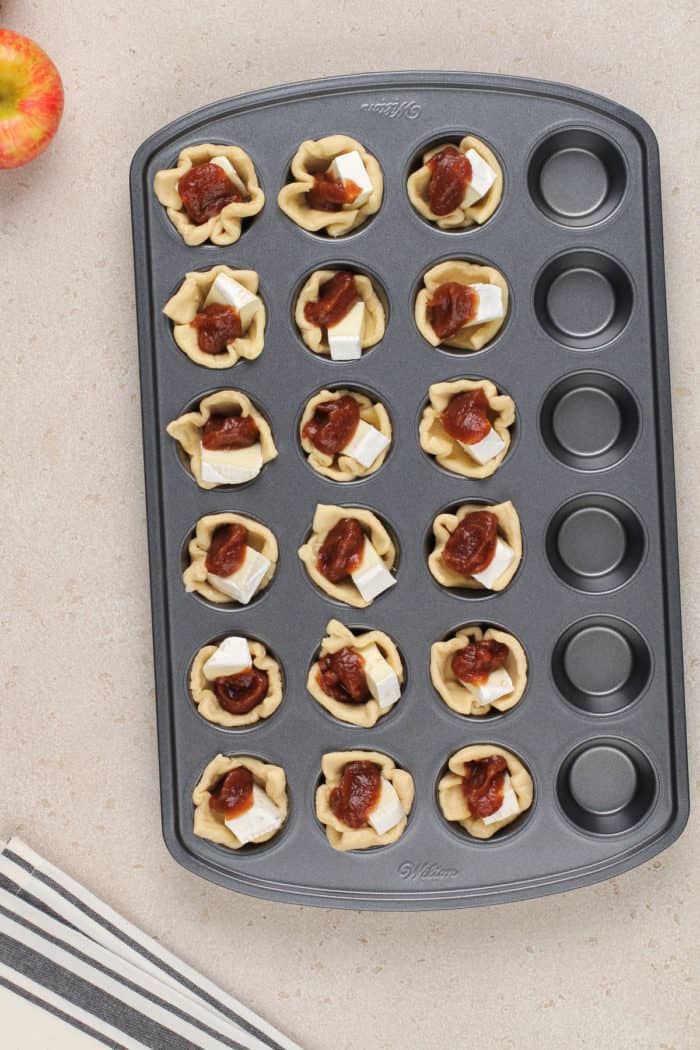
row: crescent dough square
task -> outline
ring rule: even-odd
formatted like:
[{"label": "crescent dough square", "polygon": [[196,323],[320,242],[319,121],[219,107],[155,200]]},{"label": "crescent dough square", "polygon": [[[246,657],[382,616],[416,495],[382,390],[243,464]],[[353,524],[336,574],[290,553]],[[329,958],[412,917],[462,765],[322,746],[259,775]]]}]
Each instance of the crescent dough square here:
[{"label": "crescent dough square", "polygon": [[[295,321],[304,342],[315,353],[330,356],[330,347],[323,328],[308,321],[305,316],[304,310],[307,303],[319,301],[321,287],[332,279],[340,271],[333,269],[315,270],[309,277],[300,291],[295,308]],[[385,331],[385,315],[384,308],[369,277],[362,274],[354,274],[354,283],[360,300],[365,304],[365,308],[361,336],[361,346],[363,350],[372,347],[383,338]]]},{"label": "crescent dough square", "polygon": [[[442,345],[465,351],[475,351],[481,349],[492,340],[501,328],[507,315],[509,296],[507,283],[501,273],[493,267],[457,260],[449,260],[433,267],[424,274],[424,286],[417,294],[414,311],[416,324],[423,337],[434,347]],[[429,319],[429,302],[437,288],[446,283],[453,282],[464,284],[487,283],[496,285],[501,288],[503,295],[504,318],[465,327],[447,339],[441,340],[434,331]]]},{"label": "crescent dough square", "polygon": [[201,471],[201,436],[205,425],[212,416],[235,415],[253,418],[259,431],[263,465],[276,458],[278,454],[269,425],[245,394],[234,390],[222,390],[203,398],[197,411],[188,412],[169,423],[166,429],[167,433],[178,442],[190,459],[190,468],[199,486],[204,489],[212,489],[218,487],[216,483],[203,481]]},{"label": "crescent dough square", "polygon": [[174,322],[173,336],[178,347],[195,363],[210,368],[230,368],[241,358],[255,360],[263,351],[266,320],[266,312],[262,299],[256,308],[248,328],[244,334],[230,342],[222,353],[214,354],[204,353],[199,347],[197,330],[190,324],[202,307],[217,276],[222,273],[235,280],[253,294],[257,296],[259,285],[258,273],[250,270],[234,270],[222,263],[206,271],[188,272],[178,290],[165,305],[162,312]]},{"label": "crescent dough square", "polygon": [[[307,140],[301,143],[291,163],[291,169],[294,180],[282,187],[278,196],[279,207],[299,226],[311,232],[325,231],[331,237],[341,236],[362,225],[370,216],[378,211],[383,198],[383,175],[377,161],[356,139],[340,134],[325,137],[318,140]],[[369,176],[373,189],[367,201],[358,208],[330,212],[312,208],[309,204],[306,196],[314,183],[313,175],[325,172],[337,156],[354,150],[358,151]]]},{"label": "crescent dough square", "polygon": [[317,407],[322,403],[339,400],[342,396],[349,395],[356,400],[360,408],[360,419],[376,428],[391,442],[392,436],[391,421],[385,408],[381,402],[374,402],[364,394],[349,389],[341,389],[333,391],[322,390],[307,402],[300,423],[299,437],[302,447],[313,470],[322,475],[335,481],[345,482],[368,476],[376,472],[383,463],[391,447],[389,444],[377,457],[368,469],[350,455],[341,453],[332,455],[321,452],[303,434],[304,425],[312,419]]},{"label": "crescent dough square", "polygon": [[[361,652],[373,644],[377,646],[391,668],[397,676],[399,683],[403,683],[404,677],[403,664],[396,645],[384,632],[376,630],[356,634],[337,620],[333,619],[327,623],[327,635],[321,642],[319,657],[333,654],[346,647],[350,647]],[[325,693],[318,680],[319,664],[318,660],[311,666],[307,680],[307,690],[315,700],[337,719],[358,727],[370,728],[394,707],[382,709],[373,697],[365,703],[344,703]]]},{"label": "crescent dough square", "polygon": [[[193,792],[192,799],[194,806],[194,833],[200,837],[232,849],[239,849],[243,845],[234,833],[225,825],[223,814],[210,809],[209,802],[214,787],[232,769],[243,766],[253,774],[255,784],[262,788],[280,810],[285,821],[288,813],[288,800],[286,788],[286,776],[283,768],[248,756],[225,756],[219,753],[206,767]],[[281,828],[252,840],[256,843],[265,842],[274,837]]]},{"label": "crescent dough square", "polygon": [[[453,381],[432,384],[429,389],[429,405],[424,409],[419,429],[420,444],[424,451],[433,456],[440,466],[462,477],[485,478],[495,473],[507,453],[511,442],[510,427],[515,421],[515,404],[508,395],[499,394],[496,385],[489,380],[458,379]],[[462,392],[478,389],[483,389],[489,405],[489,420],[492,427],[506,445],[502,450],[482,465],[470,456],[457,441],[449,435],[442,425],[440,417],[453,397]]]},{"label": "crescent dough square", "polygon": [[325,578],[319,571],[316,566],[319,551],[329,531],[343,518],[353,518],[357,520],[370,540],[376,552],[389,570],[393,568],[396,558],[395,547],[386,529],[373,512],[360,508],[318,504],[313,519],[311,536],[297,552],[312,582],[329,596],[355,608],[365,608],[372,603],[363,599],[351,579],[335,584]]},{"label": "crescent dough square", "polygon": [[262,590],[267,587],[274,575],[278,559],[278,544],[272,532],[259,522],[240,514],[227,512],[204,516],[197,523],[194,537],[190,541],[188,547],[190,563],[183,573],[183,579],[187,593],[194,591],[203,597],[217,604],[238,604],[229,596],[222,593],[208,582],[205,562],[213,534],[219,526],[227,524],[242,524],[248,531],[247,544],[268,559],[272,564],[264,577],[258,590]]},{"label": "crescent dough square", "polygon": [[428,191],[431,175],[428,161],[435,155],[454,143],[444,142],[424,153],[422,166],[410,175],[407,181],[407,193],[414,208],[425,218],[443,229],[467,228],[475,224],[482,224],[493,214],[500,203],[503,191],[503,177],[501,167],[494,153],[479,138],[469,135],[462,139],[457,148],[464,154],[472,148],[496,173],[496,177],[488,192],[481,198],[469,207],[461,206],[444,215],[438,215],[430,208]]},{"label": "crescent dough square", "polygon": [[261,702],[246,714],[235,714],[225,710],[220,704],[209,680],[205,677],[203,669],[205,663],[218,649],[218,645],[208,645],[199,649],[192,664],[189,681],[191,694],[198,711],[208,722],[228,728],[247,726],[267,718],[276,711],[282,700],[283,691],[282,676],[279,664],[268,653],[264,645],[256,641],[248,640],[253,667],[268,673],[268,692]]},{"label": "crescent dough square", "polygon": [[[457,822],[474,838],[487,839],[493,836],[497,831],[516,820],[520,814],[531,806],[533,798],[533,781],[528,771],[518,758],[510,752],[498,746],[486,744],[467,746],[453,754],[448,762],[449,772],[442,777],[438,786],[438,801],[444,817],[449,821]],[[479,818],[471,817],[461,786],[465,762],[475,761],[499,754],[505,759],[513,788],[519,804],[519,811],[511,816],[487,825]]]},{"label": "crescent dough square", "polygon": [[[396,841],[403,835],[413,803],[415,791],[413,778],[410,773],[397,767],[391,758],[379,752],[356,750],[325,753],[322,758],[321,767],[325,782],[319,785],[316,792],[316,814],[319,821],[326,826],[326,835],[331,846],[338,851],[357,850],[386,845]],[[393,785],[406,815],[400,822],[381,836],[370,826],[353,829],[338,820],[330,808],[329,797],[332,789],[339,785],[345,765],[354,761],[372,761],[381,767],[382,776]]]},{"label": "crescent dough square", "polygon": [[[159,170],[154,177],[154,190],[158,199],[166,208],[169,219],[181,235],[186,245],[197,246],[208,240],[217,245],[224,246],[234,244],[240,237],[243,219],[254,215],[261,211],[266,197],[259,185],[254,165],[249,155],[239,147],[231,145],[202,144],[181,149],[176,168]],[[231,202],[223,207],[220,212],[202,224],[194,225],[188,217],[177,189],[179,181],[192,167],[207,163],[217,156],[223,156],[227,158],[247,189],[250,199],[244,202]]]},{"label": "crescent dough square", "polygon": [[[466,504],[460,506],[456,513],[444,513],[437,515],[433,522],[435,546],[428,558],[429,569],[434,578],[443,586],[464,588],[474,590],[484,590],[501,591],[507,586],[515,574],[522,558],[522,542],[519,518],[511,500],[500,504],[488,505]],[[448,540],[460,521],[469,513],[484,510],[494,513],[498,519],[498,534],[513,550],[515,557],[508,569],[497,579],[492,588],[486,588],[471,577],[464,576],[447,566],[442,560],[441,556]]]},{"label": "crescent dough square", "polygon": [[[459,630],[448,640],[434,643],[431,648],[430,669],[432,683],[444,702],[453,710],[462,715],[481,717],[494,708],[502,713],[515,706],[521,698],[527,685],[527,659],[521,644],[510,634],[492,627],[484,631],[478,626],[469,626]],[[451,667],[452,657],[471,641],[493,640],[507,646],[509,653],[504,666],[513,681],[513,691],[489,704],[479,705],[474,696],[455,675]]]}]

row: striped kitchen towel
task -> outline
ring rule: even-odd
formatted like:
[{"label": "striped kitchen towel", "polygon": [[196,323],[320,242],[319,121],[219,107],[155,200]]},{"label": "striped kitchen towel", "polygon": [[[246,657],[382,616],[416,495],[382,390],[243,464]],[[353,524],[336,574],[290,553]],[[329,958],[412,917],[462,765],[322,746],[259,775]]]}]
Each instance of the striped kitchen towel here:
[{"label": "striped kitchen towel", "polygon": [[297,1045],[244,1005],[203,977],[15,837],[0,847],[0,1044],[4,1050],[79,1050],[105,1046],[122,1050],[302,1050]]}]

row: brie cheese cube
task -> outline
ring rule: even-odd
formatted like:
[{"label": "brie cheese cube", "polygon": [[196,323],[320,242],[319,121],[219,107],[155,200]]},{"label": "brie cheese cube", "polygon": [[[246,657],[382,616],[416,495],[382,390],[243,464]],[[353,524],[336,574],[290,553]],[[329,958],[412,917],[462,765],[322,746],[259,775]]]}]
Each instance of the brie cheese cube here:
[{"label": "brie cheese cube", "polygon": [[395,789],[391,783],[382,777],[379,797],[376,805],[368,814],[368,822],[380,836],[384,834],[399,823],[406,816]]},{"label": "brie cheese cube", "polygon": [[511,785],[510,776],[506,773],[504,781],[503,801],[499,809],[490,815],[482,818],[485,825],[489,825],[496,822],[515,815],[519,812],[519,804],[515,793]]},{"label": "brie cheese cube", "polygon": [[244,812],[237,816],[225,818],[224,823],[236,836],[243,845],[279,829],[283,822],[282,814],[263,789],[254,783],[253,790],[253,804]]},{"label": "brie cheese cube", "polygon": [[257,591],[271,565],[271,561],[247,545],[243,564],[233,573],[227,577],[222,577],[208,572],[207,579],[211,584],[223,593],[233,598],[241,604],[247,604]]},{"label": "brie cheese cube", "polygon": [[261,302],[259,298],[237,281],[225,274],[221,273],[216,277],[202,307],[206,307],[214,303],[232,306],[238,311],[241,321],[242,332],[245,333],[251,323],[253,316]]},{"label": "brie cheese cube", "polygon": [[472,578],[487,588],[492,588],[494,584],[503,573],[509,568],[515,557],[513,550],[501,539],[497,537],[494,555],[490,563],[481,572],[473,574]]},{"label": "brie cheese cube", "polygon": [[261,444],[258,442],[253,445],[245,448],[231,449],[208,449],[201,445],[201,475],[203,481],[216,484],[241,484],[254,478],[260,473],[263,464]]},{"label": "brie cheese cube", "polygon": [[356,587],[365,601],[371,601],[396,583],[395,579],[386,567],[369,540],[365,538],[362,560],[359,566],[351,575]]},{"label": "brie cheese cube", "polygon": [[365,310],[365,305],[364,301],[358,301],[337,324],[328,327],[327,331],[331,360],[354,360],[361,358],[362,348],[361,341]]},{"label": "brie cheese cube", "polygon": [[385,710],[392,706],[400,697],[400,686],[398,677],[375,643],[362,649],[361,654],[365,661],[364,669],[368,686],[372,695],[378,702],[380,709]]},{"label": "brie cheese cube", "polygon": [[495,430],[491,427],[488,434],[484,438],[477,442],[470,444],[460,442],[461,447],[477,462],[482,465],[486,463],[501,452],[505,447],[505,443]]},{"label": "brie cheese cube", "polygon": [[205,677],[208,681],[213,681],[220,677],[234,675],[252,667],[252,658],[247,639],[242,637],[231,636],[224,639],[204,664],[202,669]]},{"label": "brie cheese cube", "polygon": [[356,149],[335,158],[327,170],[327,172],[333,179],[340,180],[344,185],[347,181],[351,181],[362,190],[352,203],[341,205],[344,210],[357,209],[366,203],[373,189],[371,181],[361,157]]},{"label": "brie cheese cube", "polygon": [[224,156],[218,156],[211,159],[210,163],[216,165],[225,173],[241,195],[247,198],[248,194],[246,187],[228,158]]},{"label": "brie cheese cube", "polygon": [[468,286],[478,295],[477,305],[474,315],[463,327],[467,327],[492,321],[502,319],[505,315],[503,304],[502,290],[498,285],[477,283]]},{"label": "brie cheese cube", "polygon": [[492,671],[485,682],[481,684],[463,683],[468,691],[474,696],[480,706],[490,704],[513,691],[513,682],[507,670],[503,667]]},{"label": "brie cheese cube", "polygon": [[360,419],[355,432],[349,442],[342,450],[343,454],[349,455],[360,463],[363,467],[369,468],[390,443],[388,438],[373,426]]},{"label": "brie cheese cube", "polygon": [[490,189],[496,178],[496,173],[484,159],[473,149],[468,149],[465,155],[471,166],[471,177],[467,187],[463,201],[463,207],[469,207],[484,196]]}]

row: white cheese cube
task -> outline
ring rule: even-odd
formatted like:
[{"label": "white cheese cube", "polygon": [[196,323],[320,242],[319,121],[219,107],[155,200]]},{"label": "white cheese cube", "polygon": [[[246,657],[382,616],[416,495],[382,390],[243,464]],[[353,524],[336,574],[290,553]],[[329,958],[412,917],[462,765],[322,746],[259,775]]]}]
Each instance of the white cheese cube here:
[{"label": "white cheese cube", "polygon": [[513,550],[501,539],[497,537],[495,551],[492,560],[481,572],[473,574],[472,578],[487,588],[491,588],[501,575],[509,568],[515,557]]},{"label": "white cheese cube", "polygon": [[379,797],[377,803],[368,814],[368,822],[380,836],[384,834],[399,823],[405,816],[403,808],[395,789],[391,783],[382,777]]},{"label": "white cheese cube", "polygon": [[469,207],[484,196],[490,189],[496,178],[496,173],[484,159],[473,149],[468,149],[465,155],[471,166],[471,177],[467,187],[463,201],[463,207]]},{"label": "white cheese cube", "polygon": [[351,575],[354,583],[364,600],[369,602],[396,583],[395,579],[386,567],[369,540],[365,538],[362,560],[358,568]]},{"label": "white cheese cube", "polygon": [[211,159],[210,163],[219,167],[228,177],[242,196],[248,197],[248,192],[245,185],[241,179],[233,166],[226,156],[218,156]]},{"label": "white cheese cube", "polygon": [[328,327],[327,331],[331,360],[354,360],[361,358],[362,348],[361,341],[365,310],[365,305],[364,301],[358,301],[337,324]]},{"label": "white cheese cube", "polygon": [[372,695],[377,701],[381,709],[385,710],[392,706],[401,696],[398,677],[375,643],[360,650],[365,662],[364,669],[368,686]]},{"label": "white cheese cube", "polygon": [[254,783],[253,790],[253,804],[245,812],[233,817],[225,818],[224,823],[236,836],[242,844],[246,844],[279,829],[283,822],[282,814],[263,789]]},{"label": "white cheese cube", "polygon": [[243,563],[234,573],[227,577],[222,577],[208,572],[207,578],[210,583],[219,590],[242,604],[247,604],[257,591],[271,565],[271,561],[247,545]]},{"label": "white cheese cube", "polygon": [[497,669],[490,673],[486,681],[482,684],[464,683],[465,687],[476,699],[480,707],[490,704],[513,691],[513,682],[507,670],[503,667]]},{"label": "white cheese cube", "polygon": [[468,327],[504,318],[505,314],[503,303],[502,289],[498,285],[477,283],[468,286],[478,295],[476,310],[473,317],[462,327]]},{"label": "white cheese cube", "polygon": [[245,333],[250,325],[254,314],[261,302],[259,298],[237,281],[225,274],[219,273],[214,281],[203,305],[205,307],[214,303],[232,306],[238,311],[241,321],[242,332]]},{"label": "white cheese cube", "polygon": [[259,474],[263,464],[261,444],[258,442],[253,445],[245,448],[231,449],[208,449],[201,445],[201,475],[203,481],[215,484],[240,484],[253,479]]},{"label": "white cheese cube", "polygon": [[363,467],[369,468],[390,443],[388,438],[373,426],[360,419],[356,430],[349,442],[342,450],[343,454],[349,455],[360,463]]},{"label": "white cheese cube", "polygon": [[483,465],[502,451],[506,444],[492,427],[484,438],[477,442],[470,444],[459,442],[462,448],[479,464]]},{"label": "white cheese cube", "polygon": [[231,636],[224,639],[204,664],[202,669],[205,677],[208,681],[213,681],[220,677],[234,675],[252,667],[252,658],[247,639],[242,637]]},{"label": "white cheese cube", "polygon": [[360,193],[353,202],[342,206],[344,210],[357,209],[366,203],[373,189],[371,181],[361,157],[357,149],[336,157],[327,170],[331,177],[345,183],[350,180],[361,189]]},{"label": "white cheese cube", "polygon": [[482,818],[485,825],[489,825],[496,822],[515,815],[519,812],[519,804],[515,793],[512,787],[509,775],[506,773],[504,781],[503,801],[499,809],[490,815]]}]

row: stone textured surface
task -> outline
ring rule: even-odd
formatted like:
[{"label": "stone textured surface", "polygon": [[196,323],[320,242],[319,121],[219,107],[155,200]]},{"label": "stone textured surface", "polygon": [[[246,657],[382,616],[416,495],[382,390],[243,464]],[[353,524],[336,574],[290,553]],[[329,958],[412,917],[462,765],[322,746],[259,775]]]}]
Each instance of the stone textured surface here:
[{"label": "stone textured surface", "polygon": [[[0,835],[16,831],[157,937],[292,1033],[310,1050],[384,1050],[487,1045],[493,1050],[606,1046],[691,1050],[698,1024],[698,817],[672,849],[640,869],[591,889],[520,905],[435,915],[354,914],[270,905],[220,890],[184,872],[168,857],[160,837],[127,176],[128,160],[143,138],[165,122],[204,103],[275,82],[379,68],[471,68],[569,81],[614,97],[646,116],[659,136],[662,156],[691,752],[698,733],[698,522],[700,516],[696,274],[692,221],[697,212],[697,25],[690,0],[664,5],[645,0],[625,9],[598,0],[530,6],[510,0],[484,9],[455,0],[435,27],[436,6],[408,0],[242,5],[213,0],[10,2],[0,3],[1,23],[34,37],[50,52],[65,78],[66,110],[59,137],[46,154],[26,169],[0,174],[0,270],[3,280],[3,419],[0,460],[3,502],[2,703],[0,707]],[[698,798],[697,766],[693,763],[692,796]]]}]

